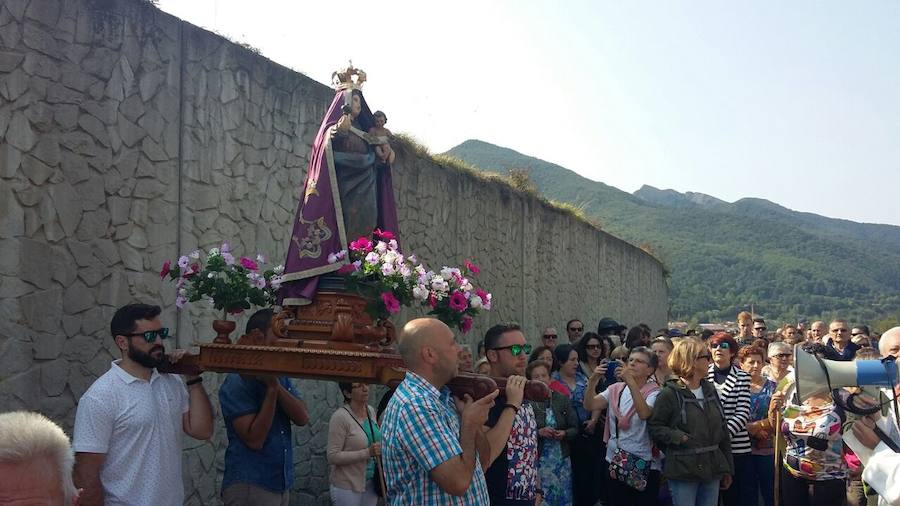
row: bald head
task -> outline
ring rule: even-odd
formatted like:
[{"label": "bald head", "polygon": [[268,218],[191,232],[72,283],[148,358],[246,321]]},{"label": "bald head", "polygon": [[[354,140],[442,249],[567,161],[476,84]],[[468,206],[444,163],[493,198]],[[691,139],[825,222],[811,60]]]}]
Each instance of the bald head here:
[{"label": "bald head", "polygon": [[828,334],[828,327],[824,321],[816,321],[812,323],[810,328],[813,338],[818,341]]},{"label": "bald head", "polygon": [[427,345],[433,345],[439,338],[449,333],[451,340],[453,334],[447,325],[439,320],[432,318],[420,318],[409,321],[403,328],[400,336],[398,339],[398,348],[399,352],[410,369],[416,369],[421,363],[422,358],[421,353],[423,347]]},{"label": "bald head", "polygon": [[879,342],[879,351],[883,357],[890,355],[900,359],[900,327],[893,327],[883,334]]}]

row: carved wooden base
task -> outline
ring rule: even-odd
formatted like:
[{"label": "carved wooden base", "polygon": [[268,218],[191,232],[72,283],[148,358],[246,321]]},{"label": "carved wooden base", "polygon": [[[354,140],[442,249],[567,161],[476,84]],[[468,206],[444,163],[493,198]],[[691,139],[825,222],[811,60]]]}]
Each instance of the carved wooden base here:
[{"label": "carved wooden base", "polygon": [[393,325],[388,322],[374,322],[365,310],[368,300],[355,294],[336,292],[318,292],[311,304],[303,306],[288,306],[274,317],[272,326],[273,332],[277,338],[299,340],[304,342],[328,344],[332,348],[339,349],[358,350],[362,349],[371,350],[387,348],[395,341],[395,333]]}]

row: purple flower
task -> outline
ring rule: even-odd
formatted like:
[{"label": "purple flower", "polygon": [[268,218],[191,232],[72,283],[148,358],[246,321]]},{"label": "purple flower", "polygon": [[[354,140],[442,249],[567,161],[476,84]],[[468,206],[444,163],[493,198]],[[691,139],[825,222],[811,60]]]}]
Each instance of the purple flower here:
[{"label": "purple flower", "polygon": [[451,295],[449,301],[449,307],[454,310],[461,312],[465,311],[468,305],[467,301],[465,297],[462,293],[458,291],[454,291]]},{"label": "purple flower", "polygon": [[177,308],[183,308],[187,301],[186,297],[180,295],[176,297],[176,299],[175,303]]},{"label": "purple flower", "polygon": [[177,265],[182,269],[183,269],[187,268],[190,262],[190,259],[186,256],[181,256],[178,260]]},{"label": "purple flower", "polygon": [[234,257],[231,253],[227,252],[222,252],[221,255],[226,264],[230,266],[230,265],[234,265],[235,261]]}]

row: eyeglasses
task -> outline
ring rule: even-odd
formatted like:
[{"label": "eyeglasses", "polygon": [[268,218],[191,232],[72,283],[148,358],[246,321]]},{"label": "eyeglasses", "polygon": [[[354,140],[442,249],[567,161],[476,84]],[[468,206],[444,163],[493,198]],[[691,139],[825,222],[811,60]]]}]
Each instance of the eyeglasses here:
[{"label": "eyeglasses", "polygon": [[722,342],[720,343],[710,344],[710,349],[726,349],[724,350],[730,349],[730,346],[728,342]]},{"label": "eyeglasses", "polygon": [[569,330],[573,332],[581,332],[583,331],[583,327],[570,327]]},{"label": "eyeglasses", "polygon": [[497,350],[497,351],[506,349],[510,350],[511,355],[516,356],[520,356],[523,352],[526,354],[530,354],[532,351],[532,346],[529,344],[519,345],[521,344],[516,344],[508,346],[491,348],[493,350]]},{"label": "eyeglasses", "polygon": [[157,336],[161,339],[165,339],[169,337],[169,328],[163,327],[157,330],[151,330],[139,333],[125,333],[117,334],[129,337],[135,337],[139,336],[144,338],[147,343],[151,343],[156,340]]},{"label": "eyeglasses", "polygon": [[767,329],[767,327],[754,327],[753,330],[756,331],[766,331]]},{"label": "eyeglasses", "polygon": [[781,359],[790,359],[793,355],[790,353],[783,353],[774,355],[773,356],[778,358]]},{"label": "eyeglasses", "polygon": [[854,337],[862,335],[866,335],[865,334],[861,332],[856,332],[858,333],[851,333],[851,336]]},{"label": "eyeglasses", "polygon": [[601,349],[601,345],[597,344],[592,344],[588,345],[585,345],[585,349],[588,350],[597,350]]},{"label": "eyeglasses", "polygon": [[548,334],[541,337],[544,339],[549,339],[554,340],[558,339],[558,336],[555,334]]},{"label": "eyeglasses", "polygon": [[711,355],[709,354],[703,354],[705,355],[700,355],[696,357],[696,360],[699,360],[704,359],[708,361],[711,360]]}]

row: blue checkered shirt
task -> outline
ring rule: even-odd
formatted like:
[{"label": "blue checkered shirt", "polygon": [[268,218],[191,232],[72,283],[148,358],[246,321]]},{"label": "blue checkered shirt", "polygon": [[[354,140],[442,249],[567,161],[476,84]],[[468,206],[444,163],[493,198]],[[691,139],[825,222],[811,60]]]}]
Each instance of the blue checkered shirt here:
[{"label": "blue checkered shirt", "polygon": [[459,438],[460,425],[458,415],[448,387],[439,390],[415,373],[407,372],[405,379],[397,388],[385,411],[382,427],[382,456],[390,506],[463,505],[482,506],[491,504],[483,470],[477,456],[473,479],[466,493],[460,497],[445,492],[430,476],[430,471],[449,459],[462,454]]}]

